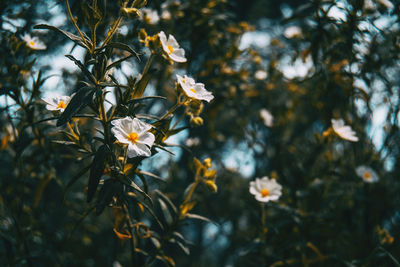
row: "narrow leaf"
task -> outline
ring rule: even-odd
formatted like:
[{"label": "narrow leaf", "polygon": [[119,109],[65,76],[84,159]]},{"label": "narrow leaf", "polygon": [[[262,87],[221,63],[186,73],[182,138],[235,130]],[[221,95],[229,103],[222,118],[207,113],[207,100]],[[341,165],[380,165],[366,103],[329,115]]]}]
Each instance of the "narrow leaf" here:
[{"label": "narrow leaf", "polygon": [[63,113],[60,116],[58,120],[56,125],[59,126],[63,125],[68,121],[82,108],[92,101],[93,95],[95,91],[92,88],[88,87],[83,87],[73,96]]},{"label": "narrow leaf", "polygon": [[91,201],[95,193],[100,180],[100,177],[103,175],[105,167],[105,161],[107,153],[107,145],[103,145],[98,148],[98,149],[92,163],[90,171],[88,187],[87,198],[87,202]]},{"label": "narrow leaf", "polygon": [[114,48],[120,49],[128,52],[132,54],[133,55],[135,55],[138,59],[140,62],[139,54],[133,50],[130,46],[122,43],[116,42],[111,42],[113,43],[109,43],[106,47],[108,46]]},{"label": "narrow leaf", "polygon": [[92,83],[96,84],[96,80],[92,73],[84,66],[81,62],[71,55],[65,55],[65,56],[76,64],[82,71],[85,75]]},{"label": "narrow leaf", "polygon": [[171,214],[165,202],[160,198],[159,197],[158,201],[160,205],[162,212],[167,223],[167,225],[171,225],[173,221],[172,215]]},{"label": "narrow leaf", "polygon": [[[82,38],[71,33],[60,29],[56,27],[44,24],[34,25],[34,29],[48,29],[62,34],[72,41],[76,43],[76,44],[89,50],[90,50],[90,46],[89,48],[82,39]],[[90,44],[88,45],[91,45],[91,41],[88,39],[86,39],[86,42]]]},{"label": "narrow leaf", "polygon": [[145,75],[144,74],[141,78],[136,84],[134,89],[133,98],[138,98],[142,97],[143,94],[152,75],[156,70],[155,69],[151,69],[153,70],[149,70]]},{"label": "narrow leaf", "polygon": [[175,216],[178,212],[176,207],[172,202],[167,196],[157,189],[156,188],[155,193],[159,195],[159,197],[163,199],[169,206],[174,212]]},{"label": "narrow leaf", "polygon": [[204,221],[217,225],[216,223],[205,217],[200,215],[188,213],[185,214],[186,218],[192,219],[196,219]]}]

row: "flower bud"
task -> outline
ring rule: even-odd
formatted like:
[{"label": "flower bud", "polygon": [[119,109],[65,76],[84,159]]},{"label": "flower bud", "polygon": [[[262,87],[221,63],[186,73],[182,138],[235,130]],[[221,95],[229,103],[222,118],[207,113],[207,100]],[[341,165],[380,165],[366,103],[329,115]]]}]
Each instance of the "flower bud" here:
[{"label": "flower bud", "polygon": [[135,18],[140,17],[140,11],[136,8],[127,8],[123,7],[125,8],[121,8],[122,13],[123,13],[129,17],[131,18]]},{"label": "flower bud", "polygon": [[147,44],[147,31],[146,33],[145,29],[141,28],[143,29],[140,29],[138,34],[139,42],[146,44]]},{"label": "flower bud", "polygon": [[136,8],[140,8],[144,7],[147,3],[147,0],[135,0],[132,5],[132,6]]},{"label": "flower bud", "polygon": [[209,158],[205,158],[207,159],[204,159],[203,163],[206,168],[211,168],[212,166],[211,159]]},{"label": "flower bud", "polygon": [[203,181],[207,188],[211,191],[215,193],[217,192],[218,188],[216,184],[215,185],[215,181],[211,180],[205,180]]},{"label": "flower bud", "polygon": [[202,112],[204,105],[201,100],[195,99],[190,100],[192,101],[187,102],[187,107],[188,105],[187,112],[187,113],[195,115],[199,115]]},{"label": "flower bud", "polygon": [[191,117],[190,123],[193,127],[198,126],[204,125],[203,124],[203,119],[200,117],[193,117],[192,119]]}]

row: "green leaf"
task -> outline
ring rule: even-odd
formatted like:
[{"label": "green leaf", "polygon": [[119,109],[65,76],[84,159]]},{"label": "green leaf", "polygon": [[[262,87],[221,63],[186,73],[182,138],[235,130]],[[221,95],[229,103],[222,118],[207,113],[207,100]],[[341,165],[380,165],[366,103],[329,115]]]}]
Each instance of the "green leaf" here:
[{"label": "green leaf", "polygon": [[[82,39],[82,38],[69,32],[62,30],[56,27],[44,24],[34,25],[34,29],[48,29],[62,34],[72,41],[76,43],[76,44],[89,50],[92,48],[88,47]],[[90,40],[86,38],[86,42],[90,45],[92,45]]]},{"label": "green leaf", "polygon": [[153,144],[153,147],[156,147],[161,149],[171,154],[172,155],[176,155],[174,153],[165,147],[157,144]]},{"label": "green leaf", "polygon": [[184,244],[177,240],[176,239],[176,244],[183,250],[186,255],[190,255],[190,249]]},{"label": "green leaf", "polygon": [[122,184],[113,179],[107,179],[109,180],[105,180],[97,196],[96,207],[96,215],[100,215],[103,211],[106,206],[112,201],[113,196],[117,195],[121,190],[122,188],[121,189]]},{"label": "green leaf", "polygon": [[88,187],[87,196],[87,202],[91,201],[97,189],[100,179],[104,172],[105,166],[105,161],[107,153],[107,149],[108,150],[106,145],[101,145],[98,149],[93,160],[90,171]]},{"label": "green leaf", "polygon": [[132,55],[129,55],[129,56],[122,58],[114,62],[106,67],[106,71],[107,71],[115,67],[120,64],[124,61],[132,57]]},{"label": "green leaf", "polygon": [[158,201],[160,205],[162,212],[167,223],[167,225],[171,225],[173,221],[172,215],[171,214],[165,202],[160,198],[159,197]]},{"label": "green leaf", "polygon": [[137,57],[140,62],[139,54],[132,49],[129,45],[117,42],[108,43],[106,47],[110,47],[120,49],[128,52]]},{"label": "green leaf", "polygon": [[153,209],[152,209],[145,203],[141,201],[137,198],[135,197],[136,200],[143,205],[143,206],[150,214],[156,221],[158,225],[159,225],[161,229],[164,229],[164,227],[160,220],[158,218],[153,211]]},{"label": "green leaf", "polygon": [[152,75],[156,70],[157,69],[151,69],[144,75],[141,78],[135,85],[134,89],[133,98],[138,98],[142,97],[143,94]]},{"label": "green leaf", "polygon": [[172,202],[167,196],[157,189],[156,188],[155,193],[166,202],[173,211],[175,216],[178,212],[176,207]]},{"label": "green leaf", "polygon": [[131,187],[140,193],[144,196],[153,204],[153,202],[149,195],[145,192],[131,179],[127,177],[125,177],[121,179],[121,182]]},{"label": "green leaf", "polygon": [[153,178],[157,179],[157,180],[162,182],[166,182],[163,178],[155,174],[148,172],[147,171],[137,170],[137,173],[140,174],[147,176],[153,177]]},{"label": "green leaf", "polygon": [[154,126],[153,133],[155,136],[155,143],[161,143],[163,139],[168,131],[170,127],[171,119],[172,121],[172,116],[168,116],[168,117],[162,120],[157,121],[152,124]]},{"label": "green leaf", "polygon": [[68,59],[72,60],[82,71],[89,80],[94,84],[96,84],[97,83],[95,77],[93,75],[81,62],[71,55],[65,55]]},{"label": "green leaf", "polygon": [[191,219],[196,219],[211,223],[217,225],[216,223],[205,217],[200,215],[188,213],[187,214],[186,212],[185,217]]},{"label": "green leaf", "polygon": [[145,100],[153,99],[157,99],[166,100],[166,97],[158,96],[145,96],[147,97],[142,97],[133,99],[128,101],[128,103],[134,103]]},{"label": "green leaf", "polygon": [[62,113],[57,121],[57,126],[59,126],[63,125],[68,121],[70,120],[73,115],[74,115],[82,108],[92,101],[93,95],[95,91],[92,88],[88,87],[83,87],[73,96],[63,113]]},{"label": "green leaf", "polygon": [[75,142],[68,141],[58,140],[52,140],[51,142],[53,143],[65,145],[73,145],[77,146]]}]

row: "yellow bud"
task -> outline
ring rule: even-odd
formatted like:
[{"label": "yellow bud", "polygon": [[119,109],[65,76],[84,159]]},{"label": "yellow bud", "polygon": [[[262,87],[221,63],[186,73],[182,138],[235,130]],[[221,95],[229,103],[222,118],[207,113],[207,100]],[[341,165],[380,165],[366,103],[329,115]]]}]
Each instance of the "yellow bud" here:
[{"label": "yellow bud", "polygon": [[206,170],[203,174],[204,177],[208,179],[215,180],[217,172],[216,174],[216,170]]},{"label": "yellow bud", "polygon": [[207,159],[204,159],[203,163],[206,168],[211,168],[212,166],[211,159],[209,158],[205,158]]},{"label": "yellow bud", "polygon": [[191,113],[195,115],[199,115],[202,112],[204,105],[200,100],[194,99],[190,101],[185,105],[188,105],[188,113]]},{"label": "yellow bud", "polygon": [[332,128],[331,128],[327,129],[327,130],[323,132],[322,136],[325,137],[329,136],[331,134],[332,130]]},{"label": "yellow bud", "polygon": [[190,201],[192,202],[189,202],[180,206],[180,212],[181,216],[185,215],[188,212],[193,209],[196,203],[195,201]]},{"label": "yellow bud", "polygon": [[218,188],[216,184],[215,185],[215,181],[211,180],[203,180],[204,184],[206,185],[209,190],[215,193],[217,192]]},{"label": "yellow bud", "polygon": [[200,117],[194,117],[190,120],[190,124],[193,126],[199,126],[203,125],[203,119]]},{"label": "yellow bud", "polygon": [[136,8],[140,8],[144,7],[147,3],[147,0],[135,0],[132,5],[132,6]]},{"label": "yellow bud", "polygon": [[143,29],[140,29],[138,34],[139,40],[141,43],[145,43],[146,45],[147,41],[147,31],[146,33],[145,29],[141,28]]},{"label": "yellow bud", "polygon": [[125,8],[121,8],[122,13],[123,13],[129,17],[131,18],[135,18],[140,17],[140,11],[136,8],[127,8],[123,7]]}]

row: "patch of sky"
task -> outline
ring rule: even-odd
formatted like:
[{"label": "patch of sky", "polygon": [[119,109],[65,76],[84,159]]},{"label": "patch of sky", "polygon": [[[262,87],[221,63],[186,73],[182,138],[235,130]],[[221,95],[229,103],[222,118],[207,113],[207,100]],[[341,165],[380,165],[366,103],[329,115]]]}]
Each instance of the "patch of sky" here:
[{"label": "patch of sky", "polygon": [[228,168],[237,171],[243,175],[244,177],[249,178],[253,176],[255,172],[254,158],[254,154],[252,150],[251,150],[246,142],[241,142],[237,144],[234,143],[233,140],[230,140],[225,143],[224,151],[222,155],[223,163],[227,169]]},{"label": "patch of sky", "polygon": [[232,232],[233,227],[232,222],[228,221],[218,226],[214,224],[210,223],[209,223],[205,226],[204,237],[203,235],[205,245],[212,248],[213,249],[217,250],[222,249],[228,245],[229,243],[228,234],[229,236]]}]

